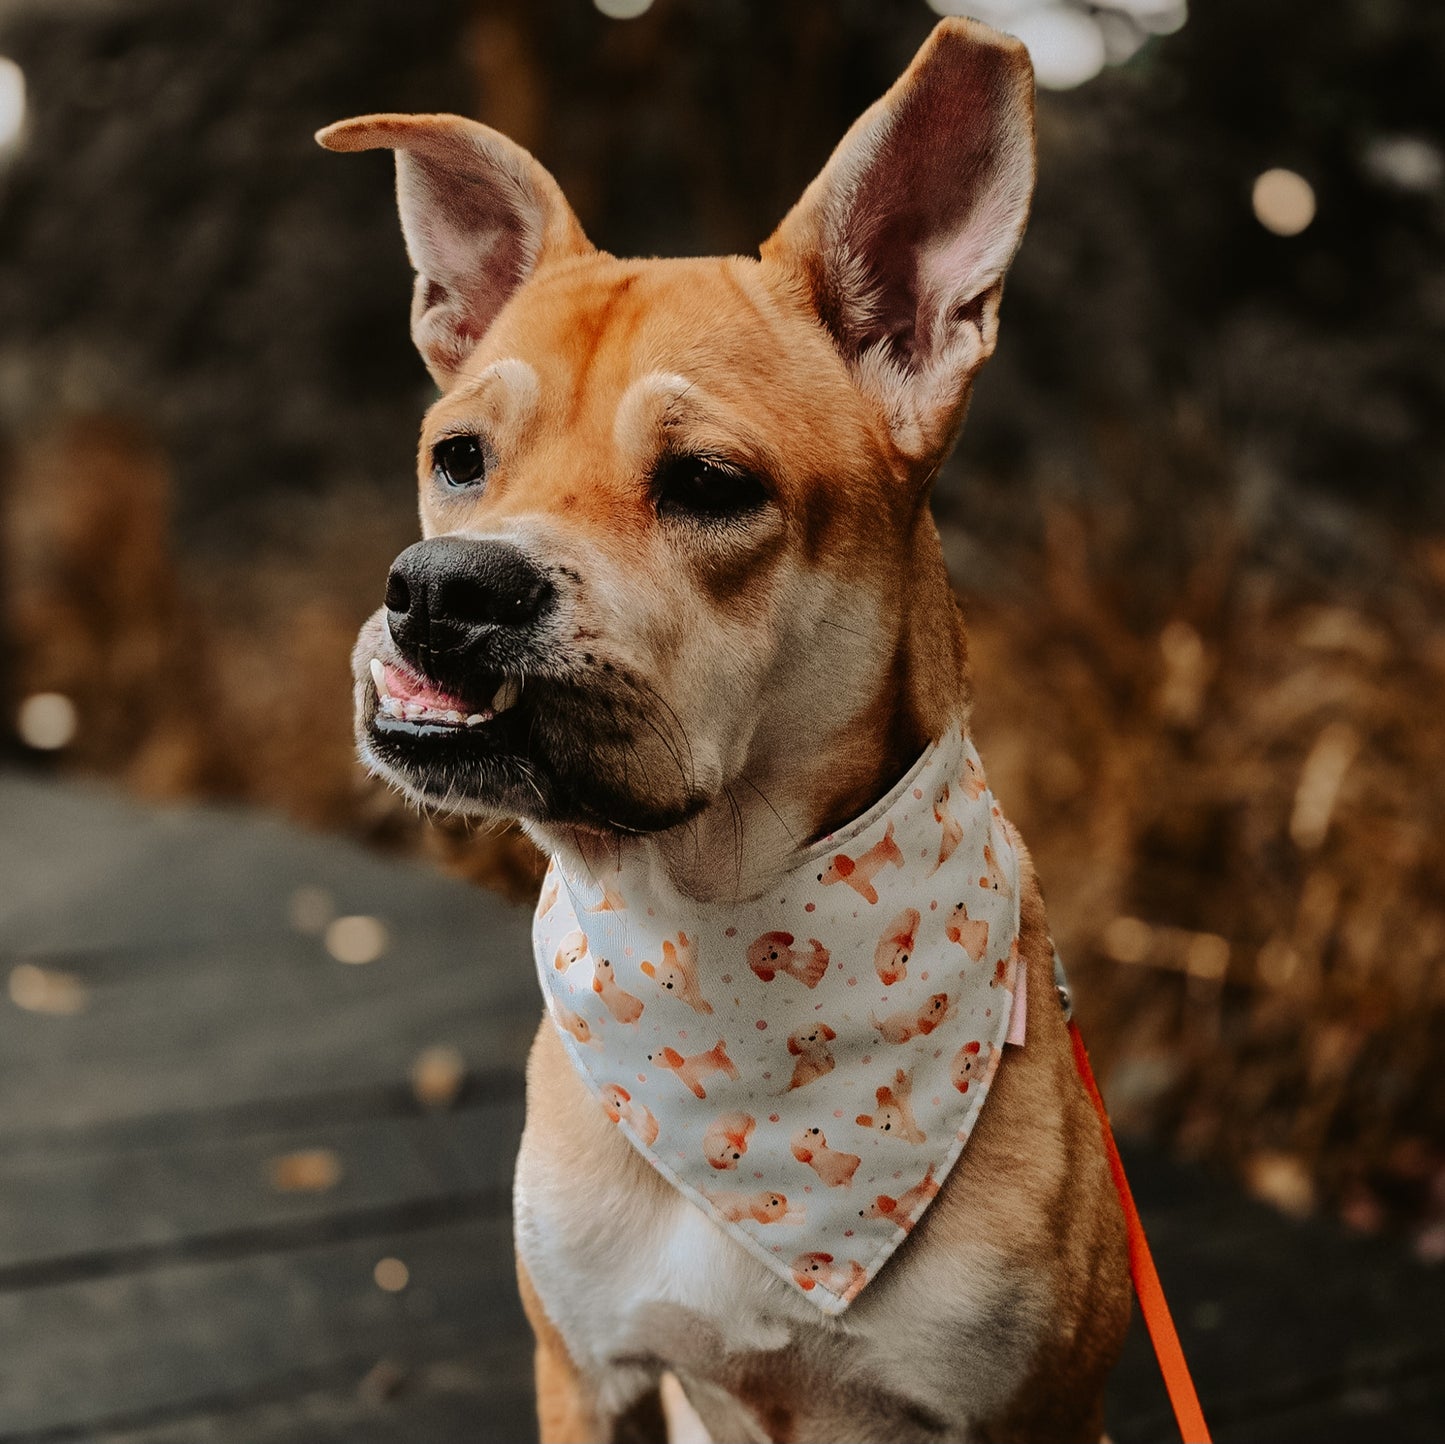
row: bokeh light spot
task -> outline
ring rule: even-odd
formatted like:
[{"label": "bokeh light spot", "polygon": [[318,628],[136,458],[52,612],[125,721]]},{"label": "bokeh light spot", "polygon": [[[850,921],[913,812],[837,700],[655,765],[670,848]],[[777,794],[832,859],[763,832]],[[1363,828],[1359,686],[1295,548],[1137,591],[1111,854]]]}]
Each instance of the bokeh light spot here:
[{"label": "bokeh light spot", "polygon": [[386,927],[376,918],[364,915],[352,915],[337,918],[325,927],[324,942],[327,951],[339,962],[355,965],[371,963],[381,956],[389,943]]},{"label": "bokeh light spot", "polygon": [[73,741],[78,727],[78,716],[74,703],[61,693],[44,692],[29,696],[21,703],[16,716],[16,725],[21,741],[33,749],[52,751],[63,749]]},{"label": "bokeh light spot", "polygon": [[374,1267],[373,1275],[376,1285],[386,1292],[397,1293],[406,1288],[409,1281],[409,1270],[404,1262],[394,1257],[386,1257],[379,1260]]},{"label": "bokeh light spot", "polygon": [[9,996],[14,1004],[25,1011],[61,1016],[77,1014],[85,1008],[89,996],[85,986],[75,975],[22,962],[11,970],[8,981]]},{"label": "bokeh light spot", "polygon": [[611,19],[624,20],[637,18],[651,8],[653,0],[594,0],[595,7],[604,15]]},{"label": "bokeh light spot", "polygon": [[466,1068],[464,1060],[458,1049],[448,1044],[436,1044],[421,1050],[412,1066],[411,1081],[413,1096],[426,1107],[447,1107],[455,1101],[465,1080]]},{"label": "bokeh light spot", "polygon": [[0,154],[17,146],[24,128],[26,111],[26,86],[23,72],[15,62],[0,55]]},{"label": "bokeh light spot", "polygon": [[1272,168],[1259,175],[1253,186],[1252,201],[1255,216],[1266,229],[1281,237],[1292,237],[1304,231],[1313,221],[1316,211],[1316,200],[1314,190],[1307,180],[1296,172],[1282,168]]},{"label": "bokeh light spot", "polygon": [[275,1157],[270,1162],[268,1171],[272,1185],[278,1192],[318,1193],[328,1191],[339,1182],[342,1171],[340,1157],[331,1149],[320,1148],[296,1151]]},{"label": "bokeh light spot", "polygon": [[1071,89],[1097,76],[1104,67],[1107,57],[1103,34],[1092,16],[1077,10],[1048,5],[1040,9],[1027,11],[1008,23],[1007,28],[1028,48],[1039,86],[1055,90]]}]

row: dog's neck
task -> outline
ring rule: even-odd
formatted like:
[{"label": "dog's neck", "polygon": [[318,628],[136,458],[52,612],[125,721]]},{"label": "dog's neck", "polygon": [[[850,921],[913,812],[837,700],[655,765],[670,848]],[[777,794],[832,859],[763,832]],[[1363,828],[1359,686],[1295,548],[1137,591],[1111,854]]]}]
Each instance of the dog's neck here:
[{"label": "dog's neck", "polygon": [[604,836],[575,832],[542,838],[545,849],[595,869],[625,859],[631,868],[645,867],[680,896],[713,903],[755,897],[791,866],[799,851],[868,810],[902,776],[929,744],[955,726],[967,733],[971,699],[963,618],[948,580],[936,534],[924,511],[930,544],[920,546],[887,663],[871,695],[864,695],[848,713],[794,719],[756,739],[743,769],[717,798],[684,825],[644,837]]}]

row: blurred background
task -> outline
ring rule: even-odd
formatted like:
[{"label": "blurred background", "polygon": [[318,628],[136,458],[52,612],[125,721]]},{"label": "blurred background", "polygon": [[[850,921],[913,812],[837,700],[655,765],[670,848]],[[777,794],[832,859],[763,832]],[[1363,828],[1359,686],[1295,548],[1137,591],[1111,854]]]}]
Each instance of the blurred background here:
[{"label": "blurred background", "polygon": [[[936,511],[971,628],[979,739],[995,789],[1033,848],[1098,1069],[1121,1131],[1225,1178],[1276,1210],[1382,1238],[1424,1266],[1445,1253],[1445,376],[1445,9],[1401,0],[794,0],[312,0],[0,0],[0,745],[17,786],[0,801],[16,859],[37,816],[75,816],[74,836],[51,828],[54,868],[85,868],[86,809],[52,802],[89,777],[146,802],[223,802],[442,864],[508,899],[525,898],[538,865],[519,837],[426,823],[361,778],[352,758],[347,652],[395,554],[415,536],[415,426],[433,391],[406,335],[410,278],[393,210],[389,156],[329,157],[310,138],[320,124],[371,110],[458,110],[505,130],[552,169],[594,241],[618,254],[748,253],[769,233],[854,117],[892,82],[941,13],[974,13],[1026,39],[1041,81],[1039,197],[1005,300],[1002,339],[938,490]],[[0,937],[11,1010],[59,1029],[87,1009],[94,955],[46,956]],[[280,926],[335,941],[336,892],[281,874],[267,883]],[[438,1097],[454,1099],[469,1061],[442,1050]],[[81,905],[59,888],[44,895],[57,914]]]}]

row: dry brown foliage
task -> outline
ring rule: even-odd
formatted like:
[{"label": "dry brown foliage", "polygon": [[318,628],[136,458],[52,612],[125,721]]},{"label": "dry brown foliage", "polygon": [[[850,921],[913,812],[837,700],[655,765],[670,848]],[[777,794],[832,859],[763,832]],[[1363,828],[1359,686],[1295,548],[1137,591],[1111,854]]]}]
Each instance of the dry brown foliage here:
[{"label": "dry brown foliage", "polygon": [[1172,1141],[1185,1154],[1228,1162],[1257,1194],[1294,1213],[1330,1203],[1363,1230],[1401,1216],[1422,1227],[1421,1250],[1438,1252],[1445,1209],[1445,1097],[1435,1067],[1445,1034],[1445,539],[1400,546],[1393,574],[1369,589],[1288,580],[1278,563],[1248,557],[1239,526],[1219,508],[1202,529],[1210,542],[1181,561],[1172,597],[1149,608],[1152,534],[1137,514],[1051,513],[1027,605],[973,607],[970,627],[979,692],[975,722],[994,786],[1030,844],[1046,889],[1055,936],[1075,983],[1081,1018],[1120,1128]]}]

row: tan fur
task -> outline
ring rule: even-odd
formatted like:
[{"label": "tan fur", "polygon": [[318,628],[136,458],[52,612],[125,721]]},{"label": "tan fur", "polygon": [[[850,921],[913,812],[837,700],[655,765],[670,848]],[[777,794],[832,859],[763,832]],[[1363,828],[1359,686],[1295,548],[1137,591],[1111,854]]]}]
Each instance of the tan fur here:
[{"label": "tan fur", "polygon": [[606,1437],[591,1390],[573,1362],[560,1335],[552,1324],[520,1258],[517,1262],[518,1283],[523,1307],[536,1338],[535,1361],[540,1435],[549,1444],[592,1444]]},{"label": "tan fur", "polygon": [[[995,345],[1003,272],[1022,231],[1032,179],[1032,91],[1023,48],[969,21],[943,22],[902,80],[860,120],[757,258],[621,261],[593,249],[545,170],[496,133],[452,117],[366,117],[322,133],[333,149],[398,148],[403,226],[418,275],[413,335],[445,392],[424,421],[420,451],[424,534],[506,539],[548,570],[559,592],[549,652],[607,701],[581,735],[592,779],[635,825],[606,813],[559,821],[523,798],[514,804],[540,842],[600,877],[611,910],[627,906],[608,880],[624,844],[693,898],[722,905],[758,891],[796,852],[869,808],[937,736],[969,719],[965,633],[927,505],[929,483],[960,422],[975,373]],[[536,1334],[542,1440],[603,1439],[671,1370],[716,1441],[1076,1440],[1099,1437],[1104,1380],[1121,1344],[1129,1304],[1122,1218],[1053,994],[1050,942],[1033,868],[1021,846],[1021,959],[1030,998],[1026,1047],[1006,1050],[964,1156],[898,1252],[839,1320],[829,1319],[735,1244],[640,1157],[619,1129],[655,1139],[659,1125],[616,1080],[596,1105],[547,1019],[528,1062],[528,1119],[515,1178],[522,1297]],[[720,455],[766,479],[768,504],[725,535],[665,525],[647,480],[666,455]],[[747,1129],[733,1118],[717,1131],[718,1207],[762,1224],[806,1210],[807,1198],[751,1191],[740,1167]],[[747,960],[769,989],[813,988],[830,959],[814,940],[773,933],[752,941]],[[865,253],[889,222],[927,202],[943,217],[896,295]],[[498,459],[483,488],[447,493],[429,480],[433,444],[456,431],[484,434]],[[649,988],[674,986],[701,1015],[720,979],[695,973],[682,938],[674,954],[648,961]],[[895,860],[883,847],[828,856],[823,878],[871,903],[874,877]],[[922,1141],[901,1069],[857,1121]],[[664,1049],[656,1061],[701,1100],[711,1074],[733,1070],[723,1046],[686,1056]],[[884,981],[905,975],[915,917],[886,920],[873,964]],[[799,1089],[833,1066],[827,1025],[790,1041]],[[633,1027],[648,1004],[619,988],[605,959],[591,961],[613,1027]],[[802,1253],[791,1264],[799,1281],[861,1282],[857,1259]],[[800,1154],[827,1187],[849,1186],[856,1157],[799,1139]],[[355,656],[363,748],[369,662],[388,647],[379,614],[363,630]],[[898,1197],[858,1201],[909,1223],[935,1183],[917,1177]],[[970,957],[983,957],[983,940],[961,910],[950,934]],[[917,1013],[878,1020],[885,1039],[930,1030]],[[984,886],[1008,885],[989,853]],[[614,739],[618,716],[647,721]]]}]

